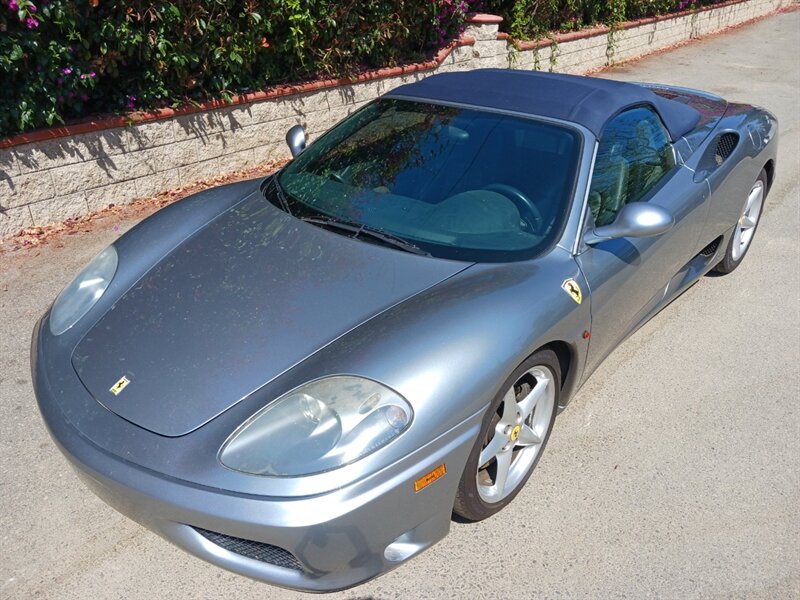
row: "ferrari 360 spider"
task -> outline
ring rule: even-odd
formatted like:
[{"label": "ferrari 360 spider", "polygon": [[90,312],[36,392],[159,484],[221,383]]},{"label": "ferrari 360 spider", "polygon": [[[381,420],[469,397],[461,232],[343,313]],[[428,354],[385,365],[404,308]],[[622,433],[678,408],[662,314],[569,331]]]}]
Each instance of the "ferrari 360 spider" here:
[{"label": "ferrari 360 spider", "polygon": [[34,331],[31,358],[38,406],[53,438],[88,486],[109,504],[191,553],[232,571],[292,589],[323,591],[351,587],[401,564],[447,535],[453,512],[467,520],[485,519],[513,501],[539,462],[558,413],[606,356],[635,330],[710,270],[729,274],[749,250],[776,170],[777,121],[769,112],[695,90],[535,72],[480,70],[436,75],[397,88],[361,108],[307,147],[299,125],[286,135],[294,160],[272,176],[206,190],[167,207],[134,227],[102,252],[62,291]]}]

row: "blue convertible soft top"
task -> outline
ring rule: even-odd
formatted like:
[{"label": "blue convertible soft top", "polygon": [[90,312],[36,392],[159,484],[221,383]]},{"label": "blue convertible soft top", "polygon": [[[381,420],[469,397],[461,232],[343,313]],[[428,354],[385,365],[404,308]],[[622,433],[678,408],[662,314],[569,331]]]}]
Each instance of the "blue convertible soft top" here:
[{"label": "blue convertible soft top", "polygon": [[437,74],[414,83],[403,85],[388,93],[386,97],[399,96],[493,108],[569,121],[582,125],[599,137],[609,119],[628,107],[646,104],[657,110],[673,141],[693,130],[701,116],[697,110],[685,104],[661,97],[645,87],[636,84],[589,77],[531,71],[503,69],[480,69],[469,71]]}]

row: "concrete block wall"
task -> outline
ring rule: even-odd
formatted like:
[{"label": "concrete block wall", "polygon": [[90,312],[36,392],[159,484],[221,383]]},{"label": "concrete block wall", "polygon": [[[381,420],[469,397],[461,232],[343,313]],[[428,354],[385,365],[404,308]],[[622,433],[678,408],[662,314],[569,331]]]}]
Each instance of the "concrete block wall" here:
[{"label": "concrete block wall", "polygon": [[0,238],[28,227],[56,222],[173,188],[289,155],[283,139],[286,131],[297,122],[303,124],[312,139],[373,98],[401,85],[435,73],[489,67],[551,70],[572,73],[583,73],[618,61],[627,60],[770,13],[789,0],[746,0],[673,17],[643,20],[613,32],[603,29],[555,36],[556,42],[523,43],[516,47],[498,30],[499,18],[478,14],[466,29],[460,42],[440,53],[435,61],[411,67],[381,70],[356,83],[320,82],[300,87],[296,93],[122,126],[109,126],[109,120],[90,124],[90,131],[74,134],[66,127],[63,138],[47,131],[0,141]]}]

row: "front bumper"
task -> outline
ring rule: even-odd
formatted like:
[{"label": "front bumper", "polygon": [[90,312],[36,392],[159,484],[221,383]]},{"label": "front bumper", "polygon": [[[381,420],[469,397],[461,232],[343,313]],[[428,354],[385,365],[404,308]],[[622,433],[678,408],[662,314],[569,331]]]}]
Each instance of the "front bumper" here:
[{"label": "front bumper", "polygon": [[[51,388],[47,362],[40,359],[38,324],[33,339],[31,358],[36,395],[40,410],[52,438],[89,488],[112,507],[194,555],[228,570],[283,587],[319,592],[348,588],[388,571],[442,539],[449,530],[452,506],[458,481],[480,427],[481,414],[474,415],[408,457],[373,474],[328,493],[310,497],[288,498],[258,496],[202,486],[170,477],[132,463],[96,445],[72,425]],[[444,462],[449,472],[441,479],[417,493],[412,482]],[[61,388],[65,383],[62,372],[57,379]],[[79,383],[69,390],[77,393]]]}]

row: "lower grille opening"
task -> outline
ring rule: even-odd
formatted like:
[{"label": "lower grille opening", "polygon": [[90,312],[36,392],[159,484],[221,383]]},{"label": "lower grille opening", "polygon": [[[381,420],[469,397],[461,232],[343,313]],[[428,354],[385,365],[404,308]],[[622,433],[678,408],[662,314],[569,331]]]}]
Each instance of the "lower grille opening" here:
[{"label": "lower grille opening", "polygon": [[285,549],[269,544],[235,537],[195,527],[193,528],[208,540],[224,549],[249,558],[284,568],[300,571],[304,570],[295,556]]}]

